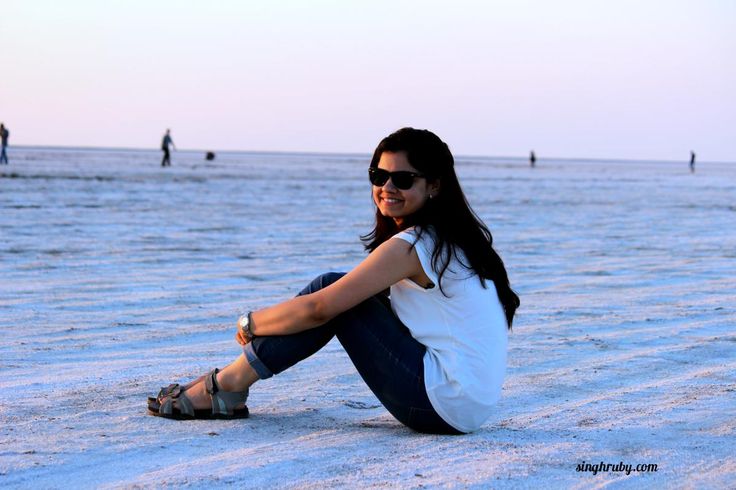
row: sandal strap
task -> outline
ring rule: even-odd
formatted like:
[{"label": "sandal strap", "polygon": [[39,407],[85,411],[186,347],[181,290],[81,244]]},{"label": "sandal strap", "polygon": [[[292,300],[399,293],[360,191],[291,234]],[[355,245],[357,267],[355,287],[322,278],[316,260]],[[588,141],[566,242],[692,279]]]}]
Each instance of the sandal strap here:
[{"label": "sandal strap", "polygon": [[159,392],[156,398],[160,403],[164,398],[172,395],[177,396],[181,391],[181,386],[177,383],[168,385],[167,387],[162,387]]},{"label": "sandal strap", "polygon": [[[175,393],[186,391],[185,387],[177,383],[173,383],[165,387],[162,387],[158,394],[156,398],[160,403],[165,397],[170,396]],[[209,373],[199,377],[187,384],[191,387],[195,385],[204,379]]]},{"label": "sandal strap", "polygon": [[205,386],[207,391],[211,398],[212,413],[219,415],[233,415],[235,407],[240,404],[245,404],[248,396],[249,390],[238,392],[232,392],[222,391],[217,384],[216,376],[220,369],[216,368],[209,373],[205,379]]},{"label": "sandal strap", "polygon": [[[195,417],[194,409],[189,399],[185,396],[181,396],[184,391],[177,390],[175,394],[173,393],[167,396],[159,406],[159,414],[172,415],[173,413],[173,409],[177,408],[180,414],[188,415],[192,417]],[[177,407],[174,407],[174,402],[176,402]]]}]

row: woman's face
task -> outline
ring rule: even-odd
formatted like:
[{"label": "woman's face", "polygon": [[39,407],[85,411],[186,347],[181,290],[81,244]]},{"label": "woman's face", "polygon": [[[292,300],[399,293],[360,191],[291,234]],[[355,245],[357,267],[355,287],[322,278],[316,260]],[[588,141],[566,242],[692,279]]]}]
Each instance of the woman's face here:
[{"label": "woman's face", "polygon": [[[422,208],[431,194],[436,195],[438,190],[438,184],[428,184],[427,179],[422,177],[415,177],[412,187],[406,190],[398,189],[389,178],[383,186],[372,185],[372,191],[374,202],[383,216],[393,218],[397,225],[401,227],[404,219]],[[389,172],[406,171],[417,173],[421,173],[410,164],[405,152],[390,152],[384,151],[381,155],[377,167]]]}]

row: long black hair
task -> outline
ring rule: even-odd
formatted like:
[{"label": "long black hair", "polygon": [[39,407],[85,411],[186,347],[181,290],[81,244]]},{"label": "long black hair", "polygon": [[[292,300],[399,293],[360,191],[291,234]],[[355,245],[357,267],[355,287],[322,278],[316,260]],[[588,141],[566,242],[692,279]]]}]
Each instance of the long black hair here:
[{"label": "long black hair", "polygon": [[493,238],[489,230],[471,208],[461,188],[454,169],[454,159],[448,147],[440,138],[430,131],[411,128],[402,128],[383,139],[376,148],[369,167],[377,167],[383,152],[405,152],[409,163],[427,177],[428,184],[440,180],[439,194],[428,200],[422,208],[409,217],[405,217],[400,229],[392,218],[383,216],[377,208],[375,227],[369,234],[361,237],[370,253],[396,233],[412,226],[417,226],[420,235],[431,227],[434,244],[432,259],[434,269],[439,271],[439,287],[442,292],[442,278],[453,256],[458,260],[457,249],[462,251],[468,263],[460,262],[463,266],[477,274],[482,285],[486,287],[485,280],[493,280],[510,330],[514,314],[520,303],[519,298],[511,288],[506,270],[502,260],[492,246]]}]

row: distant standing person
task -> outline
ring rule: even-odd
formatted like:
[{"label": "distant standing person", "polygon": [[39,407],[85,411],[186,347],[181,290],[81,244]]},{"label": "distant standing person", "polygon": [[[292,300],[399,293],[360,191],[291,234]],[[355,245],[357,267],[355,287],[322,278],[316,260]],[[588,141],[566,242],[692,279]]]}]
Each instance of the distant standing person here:
[{"label": "distant standing person", "polygon": [[174,143],[170,135],[170,129],[167,129],[165,134],[162,140],[161,147],[164,153],[163,158],[161,164],[162,167],[171,165],[170,156],[169,146],[173,147],[175,151],[176,149]]},{"label": "distant standing person", "polygon": [[5,124],[0,123],[0,139],[1,143],[0,156],[0,164],[4,163],[8,165],[8,160],[6,150],[8,144],[9,130],[3,125]]},{"label": "distant standing person", "polygon": [[694,173],[695,169],[695,165],[696,155],[691,149],[690,155],[691,153],[690,161],[689,165],[691,173]]},{"label": "distant standing person", "polygon": [[531,151],[530,153],[529,162],[530,160],[530,165],[531,167],[535,167],[536,157],[534,151]]}]

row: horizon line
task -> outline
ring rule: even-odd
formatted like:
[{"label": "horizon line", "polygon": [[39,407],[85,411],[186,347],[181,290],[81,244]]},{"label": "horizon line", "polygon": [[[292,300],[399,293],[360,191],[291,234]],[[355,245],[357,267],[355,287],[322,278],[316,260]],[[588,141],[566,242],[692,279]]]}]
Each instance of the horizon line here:
[{"label": "horizon line", "polygon": [[[230,154],[246,153],[253,154],[331,155],[358,156],[371,156],[372,152],[348,152],[293,150],[220,150],[192,149],[188,148],[173,150],[178,152],[191,153],[204,153],[208,152]],[[634,162],[669,163],[688,163],[689,159],[684,157],[682,160],[664,159],[621,158],[611,157],[561,157],[557,156],[541,157],[536,155],[537,161],[569,161]],[[139,152],[159,152],[163,150],[155,148],[125,147],[89,146],[40,145],[17,144],[11,148],[31,149],[82,150],[92,151],[97,150]],[[457,159],[462,158],[510,159],[528,161],[529,156],[489,155],[480,155],[459,154],[453,155]],[[736,161],[718,160],[701,160],[700,163],[734,164]]]}]

